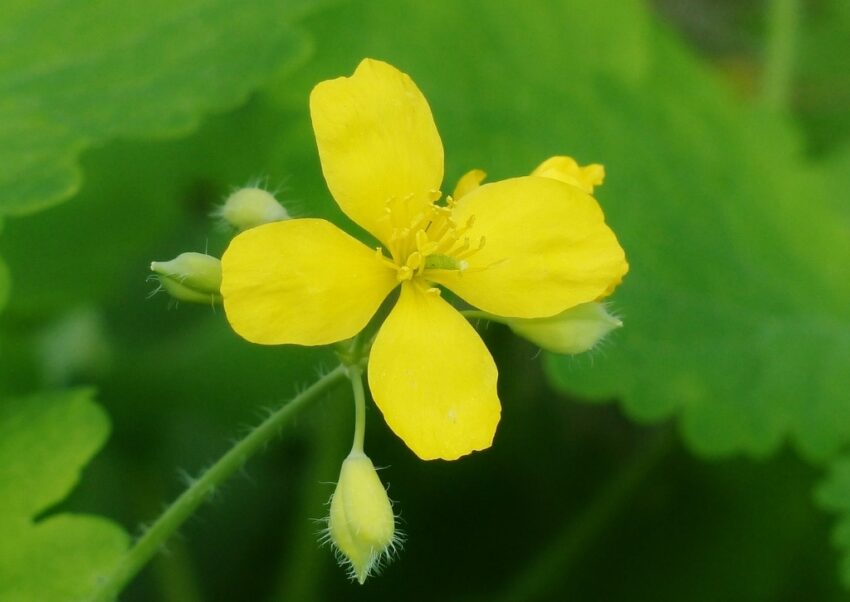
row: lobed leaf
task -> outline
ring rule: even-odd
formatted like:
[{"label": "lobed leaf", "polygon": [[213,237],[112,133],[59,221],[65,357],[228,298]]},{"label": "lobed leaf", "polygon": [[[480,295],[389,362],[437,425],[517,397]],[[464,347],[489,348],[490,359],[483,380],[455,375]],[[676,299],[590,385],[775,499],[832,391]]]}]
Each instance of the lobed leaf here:
[{"label": "lobed leaf", "polygon": [[109,431],[109,421],[103,410],[92,401],[90,391],[37,394],[27,398],[5,400],[0,406],[0,529],[4,533],[0,543],[0,599],[11,602],[67,602],[79,599],[92,590],[98,579],[106,573],[127,549],[129,539],[124,530],[103,517],[67,513],[42,515],[63,499],[74,487],[84,466],[105,442]]},{"label": "lobed leaf", "polygon": [[71,196],[80,186],[82,176],[76,160],[83,150],[117,137],[159,137],[183,133],[195,127],[201,115],[233,106],[279,70],[304,55],[309,47],[304,37],[293,28],[292,21],[310,8],[310,2],[275,0],[157,0],[141,3],[105,2],[77,2],[73,0],[14,0],[5,2],[0,27],[0,171],[0,213],[27,213],[53,205]]}]

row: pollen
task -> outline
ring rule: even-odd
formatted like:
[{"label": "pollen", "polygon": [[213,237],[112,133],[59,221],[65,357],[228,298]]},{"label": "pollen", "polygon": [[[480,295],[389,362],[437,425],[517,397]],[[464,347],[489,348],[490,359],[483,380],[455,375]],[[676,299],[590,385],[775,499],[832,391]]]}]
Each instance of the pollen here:
[{"label": "pollen", "polygon": [[[378,260],[396,270],[398,282],[416,279],[427,281],[430,273],[436,270],[450,270],[462,273],[470,267],[468,259],[484,246],[484,236],[474,239],[467,234],[474,224],[474,215],[459,224],[452,218],[455,202],[449,195],[444,204],[429,203],[419,211],[411,212],[413,196],[398,199],[392,198],[386,203],[385,216],[392,228],[388,244],[389,258],[380,247],[376,250]],[[439,197],[440,193],[431,193]]]}]

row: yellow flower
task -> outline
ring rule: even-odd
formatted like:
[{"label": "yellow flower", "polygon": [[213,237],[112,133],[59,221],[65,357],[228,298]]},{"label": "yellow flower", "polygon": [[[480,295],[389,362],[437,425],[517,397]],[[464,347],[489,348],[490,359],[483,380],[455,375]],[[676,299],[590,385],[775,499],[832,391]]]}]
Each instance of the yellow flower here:
[{"label": "yellow flower", "polygon": [[597,299],[618,284],[627,270],[624,254],[595,200],[578,187],[550,177],[528,176],[477,186],[459,200],[438,204],[443,176],[443,147],[425,97],[408,76],[388,64],[366,58],[351,77],[320,82],[311,93],[310,108],[323,172],[332,196],[346,215],[381,242],[377,253],[326,220],[296,219],[259,226],[236,236],[222,258],[224,307],[230,324],[244,339],[261,344],[322,345],[350,338],[364,328],[392,289],[401,284],[400,296],[376,336],[369,359],[368,380],[374,399],[392,430],[422,459],[453,459],[491,446],[500,415],[496,365],[474,328],[440,295],[439,284],[483,311],[503,317],[536,318],[553,316],[571,307]]}]

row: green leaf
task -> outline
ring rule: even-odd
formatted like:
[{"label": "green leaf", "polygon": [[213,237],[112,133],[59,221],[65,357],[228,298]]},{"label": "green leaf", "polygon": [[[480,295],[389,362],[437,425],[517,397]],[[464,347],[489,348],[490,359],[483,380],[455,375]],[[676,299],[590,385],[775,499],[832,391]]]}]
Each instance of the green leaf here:
[{"label": "green leaf", "polygon": [[36,395],[28,398],[7,400],[0,404],[0,530],[3,534],[0,544],[0,599],[10,602],[72,602],[90,591],[98,579],[107,572],[128,547],[129,538],[121,528],[105,518],[67,513],[42,515],[66,496],[74,487],[84,466],[105,442],[109,431],[108,417],[91,399],[91,391],[72,392]]},{"label": "green leaf", "polygon": [[[80,191],[61,205],[34,215],[9,218],[0,241],[0,253],[6,258],[15,283],[7,314],[34,323],[44,320],[46,315],[84,304],[111,305],[127,309],[129,297],[144,298],[155,286],[138,285],[149,275],[149,261],[167,259],[187,250],[220,254],[234,232],[216,226],[209,216],[234,188],[257,181],[279,192],[278,197],[294,215],[314,214],[329,207],[339,215],[320,179],[302,177],[299,162],[304,161],[312,169],[316,156],[304,158],[304,150],[314,148],[310,121],[274,106],[261,96],[232,112],[207,118],[193,135],[178,140],[114,141],[86,153],[81,162],[87,178]],[[164,297],[153,298],[158,306]]]},{"label": "green leaf", "polygon": [[159,137],[184,133],[195,127],[201,115],[234,106],[275,73],[305,55],[309,45],[290,23],[310,6],[307,2],[288,3],[283,0],[187,0],[177,3],[166,0],[139,3],[12,0],[4,3],[0,32],[0,145],[0,213],[30,212],[64,201],[78,189],[82,178],[76,159],[83,150],[117,137]]},{"label": "green leaf", "polygon": [[816,490],[816,499],[822,507],[835,513],[840,517],[833,533],[833,543],[843,554],[839,571],[841,579],[845,586],[850,588],[850,456],[845,455],[834,460],[830,466],[828,475]]},{"label": "green leaf", "polygon": [[850,260],[847,220],[831,208],[828,184],[802,165],[783,123],[722,104],[720,94],[692,80],[693,95],[682,89],[669,90],[661,100],[662,112],[649,106],[650,100],[622,113],[621,136],[652,148],[653,165],[630,163],[628,155],[640,156],[638,145],[626,143],[608,153],[611,183],[601,196],[610,216],[631,260],[632,272],[613,302],[625,319],[625,326],[601,355],[579,367],[568,358],[547,357],[549,375],[560,388],[595,399],[620,398],[631,417],[651,422],[679,414],[685,438],[698,454],[721,455],[744,451],[758,456],[774,452],[787,436],[811,459],[823,459],[835,453],[849,438],[850,410],[846,395],[850,379],[843,360],[850,352],[850,325],[846,300],[850,294],[842,267]]},{"label": "green leaf", "polygon": [[[2,312],[8,300],[9,292],[11,285],[9,272],[5,262],[1,256],[0,259],[0,312]],[[0,216],[0,234],[2,234],[4,223],[2,216]]]},{"label": "green leaf", "polygon": [[[846,588],[850,589],[850,456],[845,453],[831,461],[827,475],[816,489],[816,499],[823,508],[838,515],[838,521],[833,530],[833,544],[842,554],[839,566],[839,574],[842,582]],[[847,186],[850,185],[850,147],[845,147],[832,155],[829,160],[821,166],[823,175],[832,183],[835,191],[832,201],[837,211],[845,216],[850,224],[850,207],[846,195]],[[850,240],[850,228],[846,234]]]},{"label": "green leaf", "polygon": [[456,176],[475,166],[487,170],[492,180],[524,174],[549,155],[568,153],[585,162],[605,163],[609,179],[597,195],[629,258],[632,271],[612,301],[626,325],[592,361],[548,356],[547,371],[555,386],[587,398],[621,401],[630,416],[648,422],[679,415],[686,440],[696,452],[707,455],[772,453],[788,437],[810,458],[826,458],[850,439],[850,376],[844,359],[850,355],[850,281],[846,276],[850,258],[846,220],[828,203],[829,183],[803,162],[794,130],[779,117],[761,114],[739,104],[711,71],[697,60],[640,2],[574,0],[570,2],[363,2],[309,21],[315,40],[334,40],[317,48],[318,65],[301,87],[291,86],[293,102],[301,103],[316,79],[349,74],[363,55],[388,60],[412,75],[430,100],[446,149],[449,191]]},{"label": "green leaf", "polygon": [[829,196],[830,205],[844,217],[843,224],[850,224],[850,198],[847,194],[848,187],[850,187],[850,145],[846,145],[829,156],[827,160],[819,165],[818,169],[822,177],[830,183],[832,192]]},{"label": "green leaf", "polygon": [[850,112],[847,108],[850,103],[850,54],[836,49],[850,48],[850,4],[842,0],[825,0],[806,6],[801,37],[794,105],[807,129],[813,149],[819,151],[831,151],[846,143],[850,137]]},{"label": "green leaf", "polygon": [[0,311],[2,311],[8,300],[9,292],[11,285],[8,268],[2,258],[0,258]]}]

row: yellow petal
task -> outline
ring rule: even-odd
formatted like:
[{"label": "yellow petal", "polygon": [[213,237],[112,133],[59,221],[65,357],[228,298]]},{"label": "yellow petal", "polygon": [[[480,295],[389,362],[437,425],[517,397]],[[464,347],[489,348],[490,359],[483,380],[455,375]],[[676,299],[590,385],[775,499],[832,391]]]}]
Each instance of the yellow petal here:
[{"label": "yellow petal", "polygon": [[474,216],[472,228],[466,234],[474,245],[482,237],[486,240],[483,248],[468,258],[469,267],[464,271],[435,271],[428,277],[448,287],[470,303],[492,314],[509,317],[535,318],[551,316],[581,303],[592,301],[618,284],[628,269],[624,254],[614,234],[604,222],[604,217],[596,200],[576,188],[554,179],[529,176],[483,185],[457,202],[453,217],[461,225]]},{"label": "yellow petal", "polygon": [[323,172],[331,193],[341,208],[350,218],[387,244],[391,227],[385,212],[387,201],[392,198],[410,205],[409,211],[413,216],[425,204],[432,202],[433,192],[439,190],[443,175],[443,147],[427,101],[410,77],[387,63],[365,58],[352,76],[321,82],[313,89],[310,99],[311,114]]},{"label": "yellow petal", "polygon": [[391,429],[422,459],[456,459],[473,451],[485,449],[491,445],[500,416],[500,404],[496,393],[497,370],[490,354],[478,335],[465,319],[439,295],[427,292],[414,283],[407,282],[402,287],[400,298],[376,337],[370,356],[368,375],[372,395]]},{"label": "yellow petal", "polygon": [[578,187],[588,194],[592,194],[595,186],[602,185],[605,175],[604,166],[596,163],[581,167],[571,156],[553,156],[542,163],[533,171],[532,175],[557,179],[564,182]]},{"label": "yellow petal", "polygon": [[366,325],[390,290],[397,284],[395,272],[377,260],[373,251],[329,222],[319,219],[296,219],[271,223],[247,230],[235,237],[222,257],[222,297],[227,318],[235,331],[249,341],[262,344],[284,344],[321,345],[352,337]]},{"label": "yellow petal", "polygon": [[486,172],[480,169],[473,169],[461,176],[453,192],[452,197],[457,200],[479,187],[486,177]]}]

